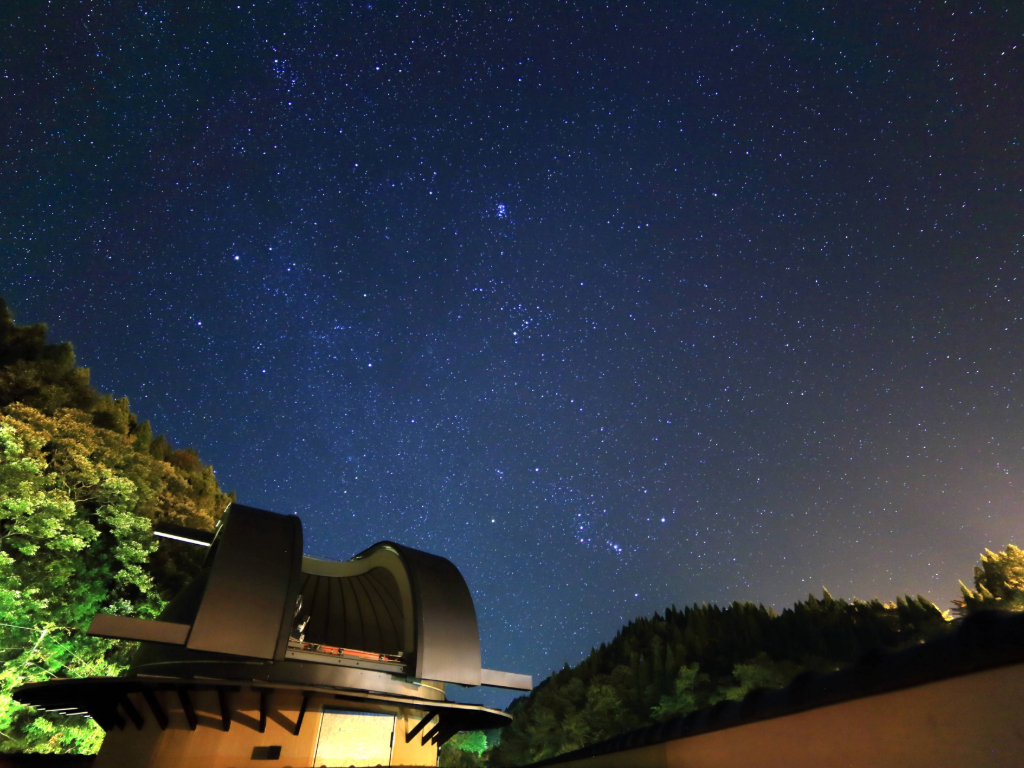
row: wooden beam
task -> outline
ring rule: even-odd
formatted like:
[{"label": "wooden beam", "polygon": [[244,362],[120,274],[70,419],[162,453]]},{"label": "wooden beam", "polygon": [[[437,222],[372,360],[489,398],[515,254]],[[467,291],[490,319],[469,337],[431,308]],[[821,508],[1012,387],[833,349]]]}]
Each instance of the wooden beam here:
[{"label": "wooden beam", "polygon": [[197,717],[187,689],[183,686],[177,687],[177,693],[190,729],[190,730],[195,731],[197,727]]},{"label": "wooden beam", "polygon": [[168,723],[168,719],[166,714],[158,699],[156,697],[154,691],[148,688],[144,688],[142,694],[161,730],[166,730]]}]

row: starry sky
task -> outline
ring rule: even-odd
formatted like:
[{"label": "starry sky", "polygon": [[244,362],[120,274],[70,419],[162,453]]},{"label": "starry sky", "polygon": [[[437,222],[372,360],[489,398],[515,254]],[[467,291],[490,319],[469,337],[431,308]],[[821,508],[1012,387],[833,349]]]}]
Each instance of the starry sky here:
[{"label": "starry sky", "polygon": [[[47,321],[55,340],[71,340],[98,388],[129,398],[133,409],[179,446],[193,445],[243,503],[302,516],[308,553],[341,560],[384,538],[447,556],[464,572],[478,607],[485,666],[542,676],[582,657],[631,618],[675,604],[753,600],[782,607],[825,585],[837,598],[924,594],[946,608],[983,548],[1024,542],[1024,347],[1024,149],[1024,6],[1016,2],[402,3],[68,3],[5,2],[0,15],[0,289],[22,323]],[[461,698],[504,706],[506,693],[462,692]]]}]

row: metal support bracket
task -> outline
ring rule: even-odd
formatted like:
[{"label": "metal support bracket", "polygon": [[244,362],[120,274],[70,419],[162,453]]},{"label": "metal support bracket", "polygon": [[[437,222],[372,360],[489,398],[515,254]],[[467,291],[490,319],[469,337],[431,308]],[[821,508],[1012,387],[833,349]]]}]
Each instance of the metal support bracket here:
[{"label": "metal support bracket", "polygon": [[425,745],[429,742],[433,742],[437,735],[441,729],[441,722],[439,718],[439,722],[427,733],[423,736],[421,741],[421,745]]},{"label": "metal support bracket", "polygon": [[168,719],[166,714],[155,694],[150,688],[144,688],[142,694],[161,730],[166,730],[168,723]]},{"label": "metal support bracket", "polygon": [[190,729],[195,732],[198,723],[195,711],[187,689],[183,686],[177,687],[177,693]]},{"label": "metal support bracket", "polygon": [[271,692],[267,689],[259,689],[259,710],[260,714],[259,725],[259,733],[265,733],[267,720],[268,708],[268,700]]},{"label": "metal support bracket", "polygon": [[427,713],[411,731],[407,732],[405,737],[406,743],[411,742],[420,732],[438,713],[434,710],[428,710]]},{"label": "metal support bracket", "polygon": [[310,693],[304,691],[294,730],[294,735],[298,737],[300,731],[311,695]]},{"label": "metal support bracket", "polygon": [[231,711],[228,698],[228,692],[222,688],[218,688],[217,692],[221,713],[222,727],[225,732],[230,731],[231,721]]},{"label": "metal support bracket", "polygon": [[139,731],[144,727],[144,721],[141,714],[131,701],[127,693],[121,695],[119,703],[125,713]]}]

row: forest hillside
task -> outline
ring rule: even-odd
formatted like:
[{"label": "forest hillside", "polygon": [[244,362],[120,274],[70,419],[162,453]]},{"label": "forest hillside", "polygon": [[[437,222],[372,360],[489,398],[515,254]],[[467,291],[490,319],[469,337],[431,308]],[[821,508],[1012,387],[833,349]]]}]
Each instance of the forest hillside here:
[{"label": "forest hillside", "polygon": [[741,700],[751,689],[783,687],[804,669],[828,673],[853,662],[871,648],[893,649],[924,640],[948,629],[948,617],[926,598],[909,596],[890,603],[836,600],[825,590],[821,599],[812,596],[779,614],[765,606],[738,602],[723,608],[713,605],[695,605],[632,621],[575,667],[566,667],[545,680],[529,696],[516,700],[509,709],[516,719],[500,736],[500,743],[487,753],[491,765],[524,765],[603,740],[623,732],[688,713],[726,699]]},{"label": "forest hillside", "polygon": [[19,685],[51,678],[117,674],[124,668],[132,644],[87,637],[84,632],[96,611],[152,618],[198,569],[194,548],[169,542],[157,549],[151,525],[163,521],[210,531],[232,497],[221,492],[211,468],[202,463],[193,449],[176,449],[131,412],[128,401],[101,394],[90,385],[88,370],[76,365],[71,344],[48,344],[45,325],[19,326],[0,298],[0,640],[0,751],[88,753],[97,751],[103,732],[91,720],[40,714],[13,701],[11,691]]},{"label": "forest hillside", "polygon": [[[441,766],[520,766],[567,752],[655,722],[681,716],[724,700],[741,700],[754,688],[782,688],[803,671],[826,673],[854,663],[865,654],[879,650],[897,650],[950,631],[958,619],[921,596],[905,596],[890,602],[834,599],[825,589],[820,599],[813,595],[780,613],[760,605],[736,602],[724,608],[713,605],[695,605],[633,620],[574,667],[566,666],[539,684],[529,696],[516,699],[508,709],[515,721],[500,733],[461,734],[442,749]],[[962,615],[981,610],[1024,610],[1024,551],[1011,544],[1002,552],[986,551],[974,571],[974,589],[961,584],[962,599],[955,601],[954,614]]]}]

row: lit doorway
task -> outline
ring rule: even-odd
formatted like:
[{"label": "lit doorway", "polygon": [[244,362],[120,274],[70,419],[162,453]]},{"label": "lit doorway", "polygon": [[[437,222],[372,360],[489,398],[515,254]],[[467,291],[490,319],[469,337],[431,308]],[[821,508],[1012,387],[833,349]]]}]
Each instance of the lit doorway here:
[{"label": "lit doorway", "polygon": [[342,766],[390,766],[395,726],[395,715],[360,712],[348,710],[324,708],[321,721],[314,761],[314,768]]}]

